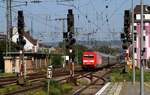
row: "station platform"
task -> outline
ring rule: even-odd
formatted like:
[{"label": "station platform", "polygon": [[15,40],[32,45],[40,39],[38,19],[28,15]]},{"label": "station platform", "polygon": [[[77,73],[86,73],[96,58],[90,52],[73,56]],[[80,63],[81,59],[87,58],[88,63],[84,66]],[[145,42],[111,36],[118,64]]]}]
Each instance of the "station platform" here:
[{"label": "station platform", "polygon": [[[109,82],[101,88],[95,95],[140,95],[140,83],[138,82],[137,81],[134,85],[130,82],[123,82],[115,83]],[[150,83],[144,83],[144,95],[150,95]]]}]

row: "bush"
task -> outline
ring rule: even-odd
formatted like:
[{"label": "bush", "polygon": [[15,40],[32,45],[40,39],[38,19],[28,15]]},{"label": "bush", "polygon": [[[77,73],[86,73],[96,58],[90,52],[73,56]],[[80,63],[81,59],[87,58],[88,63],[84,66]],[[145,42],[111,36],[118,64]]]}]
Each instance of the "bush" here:
[{"label": "bush", "polygon": [[[119,70],[115,69],[117,70],[113,70],[111,74],[111,77],[110,78],[112,82],[118,82],[126,80],[127,81],[132,81],[133,73],[132,75],[132,70],[130,70],[126,73],[122,74],[124,73],[120,73],[123,71]],[[144,80],[145,82],[150,81],[150,73],[148,72],[144,72]],[[140,81],[140,71],[137,67],[136,69],[135,75],[136,73],[135,77],[136,75],[136,81]]]},{"label": "bush", "polygon": [[148,68],[150,68],[150,59],[148,59],[147,64],[148,64]]},{"label": "bush", "polygon": [[28,91],[23,95],[47,95],[47,92],[40,88],[41,89],[37,89],[32,91]]},{"label": "bush", "polygon": [[66,83],[62,85],[62,89],[61,89],[63,93],[66,93],[70,91],[71,89],[72,91],[72,86],[69,84]]},{"label": "bush", "polygon": [[51,58],[51,62],[52,60],[51,64],[52,64],[54,68],[61,67],[62,65],[63,59],[61,55],[53,55]]},{"label": "bush", "polygon": [[54,87],[50,87],[50,91],[49,95],[62,95],[61,92],[62,91],[58,88]]},{"label": "bush", "polygon": [[[66,95],[66,93],[68,93],[71,89],[72,91],[72,86],[71,85],[66,83],[67,84],[62,84],[62,85],[58,83],[58,82],[54,80],[50,80],[49,84],[49,88],[50,90],[49,95]],[[44,89],[46,93],[47,91],[47,80],[45,83],[45,89]]]}]

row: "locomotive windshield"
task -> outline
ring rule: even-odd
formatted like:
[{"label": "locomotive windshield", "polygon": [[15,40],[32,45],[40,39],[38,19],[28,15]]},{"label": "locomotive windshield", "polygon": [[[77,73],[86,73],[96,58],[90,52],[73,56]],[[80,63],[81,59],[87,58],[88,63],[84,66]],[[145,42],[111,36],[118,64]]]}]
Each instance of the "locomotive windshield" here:
[{"label": "locomotive windshield", "polygon": [[88,55],[84,55],[85,58],[94,58],[94,55],[90,55],[92,54]]}]

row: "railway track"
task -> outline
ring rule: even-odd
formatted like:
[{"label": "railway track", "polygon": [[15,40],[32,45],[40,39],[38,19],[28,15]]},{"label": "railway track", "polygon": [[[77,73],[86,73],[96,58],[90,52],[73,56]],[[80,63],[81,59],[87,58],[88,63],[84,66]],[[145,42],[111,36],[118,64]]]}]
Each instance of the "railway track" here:
[{"label": "railway track", "polygon": [[[77,95],[81,94],[82,95],[81,93],[87,92],[88,89],[93,85],[94,85],[99,81],[100,81],[99,86],[100,87],[102,87],[106,82],[107,77],[110,73],[113,67],[114,68],[120,68],[120,66],[118,65],[113,65],[115,66],[107,67],[104,69],[103,70],[101,69],[94,71],[90,72],[92,71],[86,72],[82,70],[75,72],[75,76],[74,76],[76,79],[87,78],[91,80],[91,82],[89,84],[82,87],[74,91],[72,95]],[[35,81],[30,85],[26,85],[26,86],[16,90],[12,91],[11,91],[8,93],[2,94],[5,95],[16,95],[16,94],[18,95],[18,93],[23,93],[27,91],[34,90],[32,89],[37,89],[44,86],[44,83],[40,81]],[[59,81],[57,82],[63,83],[67,81],[67,79],[71,76],[67,75],[66,76],[66,77],[56,81]],[[89,94],[82,94],[85,95],[91,95]]]},{"label": "railway track", "polygon": [[[11,84],[16,83],[18,78],[17,76],[12,76],[10,77],[1,77],[0,80],[0,86],[3,86]],[[46,78],[46,74],[40,73],[34,73],[36,74],[31,74],[27,75],[27,80],[33,80],[41,78]]]},{"label": "railway track", "polygon": [[[0,77],[0,86],[3,86],[11,84],[16,83],[18,78],[17,76],[11,76],[7,77]],[[28,79],[26,80],[33,80],[43,78],[47,79],[46,78],[46,72],[42,72],[38,73],[28,74],[26,78]],[[54,69],[53,76],[55,78],[61,76],[65,76],[69,75],[69,71],[64,71],[61,69],[56,69],[55,71]],[[80,72],[78,69],[76,72]]]},{"label": "railway track", "polygon": [[40,82],[32,83],[31,85],[27,85],[23,87],[21,87],[15,90],[11,91],[9,91],[8,93],[2,94],[5,95],[23,95],[21,94],[27,91],[29,91],[40,88],[44,86],[44,83],[39,81]]},{"label": "railway track", "polygon": [[[92,93],[96,93],[98,89],[100,89],[108,80],[107,81],[109,74],[110,74],[112,69],[117,67],[118,68],[122,68],[122,66],[121,66],[117,64],[118,65],[114,65],[110,67],[106,67],[104,70],[100,70],[93,72],[92,71],[89,77],[89,75],[85,77],[91,80],[89,84],[85,85],[80,88],[75,90],[72,95],[95,95]],[[92,76],[92,80],[91,78]]]}]

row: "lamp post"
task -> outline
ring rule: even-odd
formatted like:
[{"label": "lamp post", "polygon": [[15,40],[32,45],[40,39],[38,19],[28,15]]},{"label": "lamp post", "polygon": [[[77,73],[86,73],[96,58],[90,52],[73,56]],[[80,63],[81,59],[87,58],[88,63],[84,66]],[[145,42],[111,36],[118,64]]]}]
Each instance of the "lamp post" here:
[{"label": "lamp post", "polygon": [[133,0],[132,1],[132,17],[131,15],[132,21],[132,54],[133,52],[132,57],[132,62],[133,70],[132,68],[133,72],[132,70],[133,74],[133,84],[135,84],[135,63],[134,50],[134,9],[133,4],[134,4]]},{"label": "lamp post", "polygon": [[144,60],[143,56],[144,54],[143,47],[143,0],[140,0],[141,8],[141,27],[140,36],[141,34],[140,39],[140,95],[144,95],[144,78],[143,75],[144,77],[143,68],[144,61],[143,58]]}]

